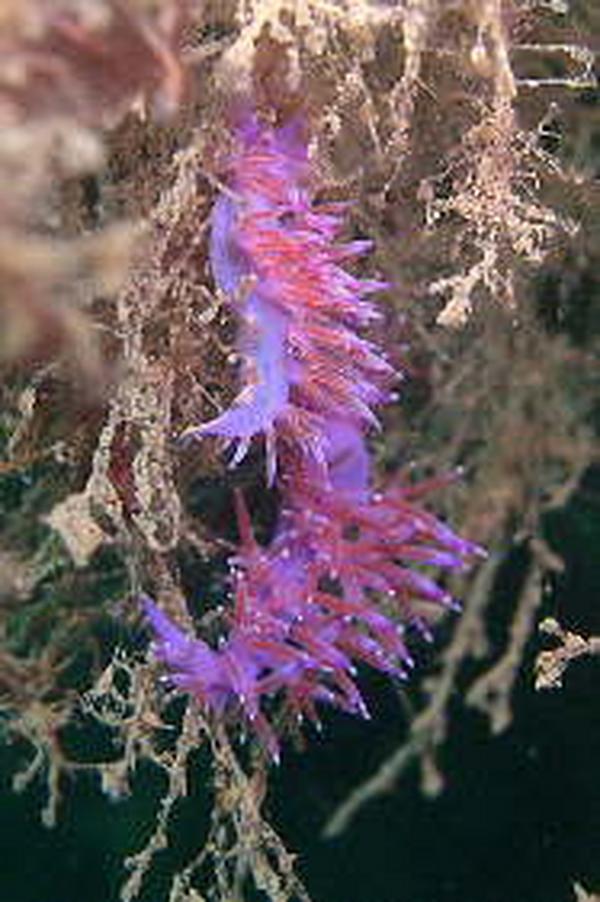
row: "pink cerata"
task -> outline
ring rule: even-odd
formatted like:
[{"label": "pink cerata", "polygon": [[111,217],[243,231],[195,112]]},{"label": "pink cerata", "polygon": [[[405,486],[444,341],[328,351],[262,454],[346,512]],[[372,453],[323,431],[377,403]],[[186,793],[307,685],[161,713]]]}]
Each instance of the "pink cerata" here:
[{"label": "pink cerata", "polygon": [[[360,333],[380,315],[370,296],[388,286],[379,280],[356,278],[344,265],[372,249],[368,240],[339,243],[346,204],[314,202],[311,170],[302,121],[295,121],[276,129],[249,115],[237,129],[237,151],[230,162],[227,191],[218,197],[212,215],[210,255],[215,284],[229,299],[239,320],[238,343],[243,362],[241,391],[231,407],[214,420],[186,430],[186,437],[218,436],[234,448],[230,464],[239,464],[254,439],[265,441],[268,482],[276,482],[282,500],[278,526],[267,548],[256,543],[243,499],[237,496],[241,546],[230,562],[234,594],[227,634],[216,649],[196,636],[187,635],[150,599],[144,599],[145,612],[154,632],[156,653],[169,670],[172,683],[218,713],[240,710],[273,758],[278,757],[279,741],[270,718],[273,697],[280,697],[292,714],[318,722],[318,705],[325,703],[365,717],[369,714],[356,682],[356,661],[403,678],[413,663],[403,637],[406,623],[422,624],[423,602],[452,607],[451,595],[414,565],[453,570],[468,567],[483,550],[458,535],[419,504],[432,484],[395,485],[382,493],[373,491],[366,435],[378,423],[373,408],[390,400],[390,386],[396,375],[377,346]],[[378,599],[395,609],[393,618],[383,612]]]}]

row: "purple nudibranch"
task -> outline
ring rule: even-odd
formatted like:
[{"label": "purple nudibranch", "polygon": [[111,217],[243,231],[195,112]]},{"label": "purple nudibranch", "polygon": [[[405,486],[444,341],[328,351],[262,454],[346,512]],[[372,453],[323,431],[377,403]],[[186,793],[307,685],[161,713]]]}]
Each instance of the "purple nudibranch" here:
[{"label": "purple nudibranch", "polygon": [[[338,242],[347,205],[313,202],[309,156],[300,121],[277,130],[249,116],[238,130],[238,151],[230,162],[229,191],[217,200],[212,216],[210,258],[216,285],[229,299],[239,319],[239,348],[242,358],[242,391],[229,409],[212,421],[185,430],[190,437],[217,436],[236,447],[231,464],[238,464],[255,438],[265,439],[269,481],[277,481],[282,504],[274,539],[264,548],[255,541],[243,499],[237,495],[241,547],[230,563],[234,599],[228,632],[217,649],[177,627],[150,598],[142,603],[155,638],[156,654],[170,670],[172,683],[219,714],[240,709],[272,756],[278,755],[279,741],[269,717],[271,697],[279,696],[293,715],[318,723],[318,705],[325,703],[362,716],[369,714],[356,682],[356,662],[363,662],[392,675],[404,677],[413,664],[404,639],[404,624],[415,624],[426,631],[425,611],[432,605],[455,606],[450,594],[414,564],[460,571],[484,553],[477,545],[462,538],[420,505],[420,485],[394,486],[379,494],[373,491],[366,435],[378,422],[372,409],[390,399],[390,385],[396,375],[376,345],[358,333],[380,315],[368,296],[387,287],[385,282],[354,277],[341,265],[372,249],[369,241]],[[383,595],[395,610],[393,618],[383,611],[376,599]]]}]

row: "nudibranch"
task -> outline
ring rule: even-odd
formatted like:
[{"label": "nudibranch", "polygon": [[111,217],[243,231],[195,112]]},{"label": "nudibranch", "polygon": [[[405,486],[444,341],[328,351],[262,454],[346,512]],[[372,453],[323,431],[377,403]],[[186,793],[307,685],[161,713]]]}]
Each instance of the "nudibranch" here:
[{"label": "nudibranch", "polygon": [[242,387],[231,407],[215,419],[186,430],[187,437],[217,436],[236,447],[230,464],[239,464],[254,439],[264,438],[269,481],[276,481],[282,504],[273,540],[265,548],[256,542],[243,498],[236,496],[241,545],[230,562],[233,593],[228,630],[217,648],[181,630],[149,599],[143,604],[154,633],[156,653],[170,671],[172,683],[218,713],[240,709],[271,754],[277,756],[279,741],[270,719],[271,699],[277,695],[294,715],[317,722],[320,702],[367,717],[368,712],[355,678],[357,661],[402,678],[413,664],[403,636],[407,624],[423,625],[423,608],[454,605],[451,595],[419,567],[460,571],[483,553],[477,545],[460,537],[421,505],[430,485],[396,485],[382,492],[374,491],[366,435],[378,422],[373,409],[389,400],[394,371],[377,346],[361,333],[380,316],[370,295],[388,287],[381,280],[358,278],[346,266],[372,249],[369,240],[340,241],[347,209],[345,204],[316,202],[309,156],[300,121],[278,128],[248,117],[237,131],[237,151],[230,161],[227,188],[215,202],[211,225],[210,259],[216,287],[228,298],[237,317]]}]

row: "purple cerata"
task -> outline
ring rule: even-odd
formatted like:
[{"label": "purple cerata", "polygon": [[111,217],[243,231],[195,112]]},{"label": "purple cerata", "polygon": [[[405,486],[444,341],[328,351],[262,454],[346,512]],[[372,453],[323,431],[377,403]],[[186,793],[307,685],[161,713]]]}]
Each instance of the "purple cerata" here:
[{"label": "purple cerata", "polygon": [[354,277],[343,265],[370,250],[370,241],[339,242],[346,204],[313,202],[309,156],[300,121],[277,130],[249,116],[237,131],[238,149],[229,166],[228,190],[217,199],[212,216],[210,255],[215,284],[231,303],[239,321],[238,343],[242,361],[242,389],[230,408],[212,421],[187,429],[188,438],[219,437],[234,448],[231,465],[240,462],[254,439],[265,441],[268,480],[277,484],[282,501],[278,526],[267,548],[256,543],[242,497],[237,497],[241,544],[231,563],[233,598],[228,631],[216,649],[175,625],[153,600],[144,599],[145,612],[154,632],[156,653],[169,670],[172,683],[217,713],[241,712],[272,756],[278,756],[279,740],[271,721],[272,698],[278,696],[294,716],[317,721],[320,702],[368,717],[356,679],[356,661],[403,678],[413,663],[403,637],[405,624],[424,625],[424,610],[454,604],[449,593],[418,567],[462,570],[483,552],[422,507],[420,501],[432,485],[395,485],[383,492],[373,491],[366,435],[378,423],[372,408],[389,400],[394,372],[376,345],[360,333],[380,315],[368,296],[387,287],[382,281]]}]

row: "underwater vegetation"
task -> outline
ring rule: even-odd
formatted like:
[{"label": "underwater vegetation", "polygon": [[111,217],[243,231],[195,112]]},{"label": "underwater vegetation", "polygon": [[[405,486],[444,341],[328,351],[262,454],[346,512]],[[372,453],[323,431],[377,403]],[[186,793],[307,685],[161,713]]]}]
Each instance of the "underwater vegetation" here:
[{"label": "underwater vegetation", "polygon": [[[416,824],[434,797],[449,806],[468,766],[494,774],[495,751],[542,723],[548,697],[564,699],[568,723],[592,695],[579,674],[596,673],[600,616],[592,604],[597,528],[599,132],[596,56],[600,22],[594,3],[334,0],[19,0],[0,12],[0,317],[0,697],[2,754],[10,790],[40,809],[42,822],[59,838],[82,785],[100,789],[116,829],[103,899],[386,902],[393,890],[378,878],[346,883],[320,867],[316,841],[352,844],[363,817],[371,824],[416,772],[423,797],[413,810]],[[574,853],[556,896],[530,881],[527,900],[593,900],[594,866]],[[450,877],[432,889],[400,887],[392,898],[431,902],[465,896]],[[482,902],[526,895],[492,880],[476,892]],[[542,726],[528,745],[549,769]],[[350,858],[375,874],[377,851]],[[469,727],[462,765],[454,749]],[[40,898],[34,881],[22,898]]]}]

